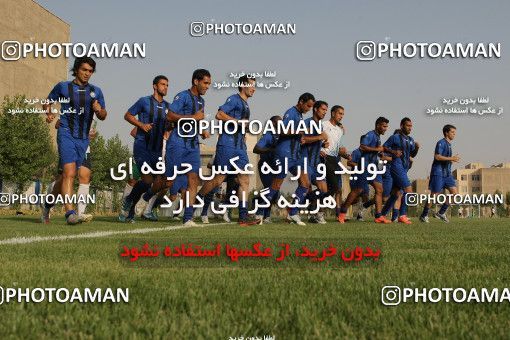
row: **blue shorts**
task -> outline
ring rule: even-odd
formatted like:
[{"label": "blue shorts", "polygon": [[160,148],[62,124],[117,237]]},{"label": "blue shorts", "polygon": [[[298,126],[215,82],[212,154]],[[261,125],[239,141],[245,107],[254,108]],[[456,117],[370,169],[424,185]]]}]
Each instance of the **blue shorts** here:
[{"label": "blue shorts", "polygon": [[438,193],[443,191],[443,189],[456,187],[456,182],[452,176],[451,175],[446,177],[434,175],[433,174],[430,178],[429,183],[429,190],[433,193]]},{"label": "blue shorts", "polygon": [[398,188],[401,189],[411,186],[411,184],[407,174],[406,170],[402,168],[393,168],[392,166],[391,171],[391,176],[393,180],[393,186]]},{"label": "blue shorts", "polygon": [[187,175],[178,175],[174,181],[170,189],[169,190],[170,195],[175,195],[181,191],[187,189],[188,183]]},{"label": "blue shorts", "polygon": [[[320,178],[323,174],[320,173],[317,168],[312,166],[308,166],[308,176],[312,184],[317,185],[317,178]],[[339,188],[343,187],[342,186],[341,180],[341,176],[339,176],[338,187]],[[326,182],[326,177],[325,177],[318,181],[325,182]]]},{"label": "blue shorts", "polygon": [[231,165],[230,160],[236,157],[240,158],[235,162],[236,166],[243,170],[249,162],[247,151],[242,149],[238,149],[226,146],[218,145],[216,151],[214,162],[214,166],[219,166],[223,167],[228,166],[228,170],[233,170],[234,167]]},{"label": "blue shorts", "polygon": [[57,140],[58,150],[60,161],[60,165],[63,169],[63,165],[69,163],[76,163],[76,168],[79,168],[83,163],[85,159],[86,152],[89,145],[89,139],[80,139],[72,137],[69,129],[67,128],[60,127],[57,132]]},{"label": "blue shorts", "polygon": [[388,197],[392,194],[391,193],[393,186],[393,179],[391,173],[387,172],[382,176],[383,184],[383,197]]},{"label": "blue shorts", "polygon": [[200,147],[192,148],[186,148],[186,147],[169,144],[167,143],[165,162],[166,170],[164,175],[171,178],[174,174],[174,168],[177,168],[177,170],[183,170],[187,168],[181,165],[184,163],[189,163],[192,167],[191,171],[186,173],[187,174],[191,172],[198,173],[201,165],[200,158]]},{"label": "blue shorts", "polygon": [[349,183],[350,183],[351,190],[358,189],[362,189],[362,194],[364,194],[368,195],[369,193],[369,189],[367,181],[360,177],[359,176],[356,180],[352,179],[351,179]]},{"label": "blue shorts", "polygon": [[158,152],[152,151],[147,149],[145,141],[135,140],[133,147],[133,157],[137,165],[141,168],[145,161],[152,169],[155,169],[156,163],[160,160],[157,158],[162,157],[162,152]]},{"label": "blue shorts", "polygon": [[[278,174],[274,175],[276,179],[277,178],[282,179],[286,178],[286,177],[289,171],[292,175],[296,175],[297,173],[298,165],[301,169],[301,173],[305,172],[304,171],[304,164],[303,159],[295,159],[289,158],[285,156],[276,155],[275,159],[275,163],[273,165],[273,169],[277,169],[276,161],[277,163],[278,161],[282,171]],[[287,163],[288,165],[286,170],[285,166],[285,158],[287,158]]]}]

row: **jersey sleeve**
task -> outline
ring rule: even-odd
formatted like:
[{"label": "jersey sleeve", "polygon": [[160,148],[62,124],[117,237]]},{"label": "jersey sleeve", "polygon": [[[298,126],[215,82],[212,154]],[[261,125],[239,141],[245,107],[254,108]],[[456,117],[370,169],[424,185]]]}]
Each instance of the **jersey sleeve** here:
[{"label": "jersey sleeve", "polygon": [[94,99],[97,99],[99,104],[100,104],[103,109],[107,108],[106,107],[105,101],[103,93],[101,89],[97,87],[95,87],[96,91],[96,98]]},{"label": "jersey sleeve", "polygon": [[445,153],[445,148],[446,150],[444,143],[441,142],[443,141],[439,141],[436,145],[435,152],[435,154],[444,155]]},{"label": "jersey sleeve", "polygon": [[370,146],[374,141],[374,137],[372,133],[368,133],[364,135],[361,141],[361,145]]},{"label": "jersey sleeve", "polygon": [[143,98],[139,98],[128,110],[128,111],[131,115],[135,116],[142,112],[143,104]]},{"label": "jersey sleeve", "polygon": [[285,114],[283,118],[283,122],[285,125],[286,126],[292,121],[295,123],[299,123],[300,119],[297,114],[293,111],[292,111],[289,113]]},{"label": "jersey sleeve", "polygon": [[397,135],[393,135],[388,138],[388,140],[384,143],[384,147],[388,148],[392,150],[395,150],[399,148],[399,146],[397,142],[395,136]]},{"label": "jersey sleeve", "polygon": [[412,145],[410,149],[410,152],[415,152],[416,148],[416,141],[415,143],[414,139],[411,138],[412,144],[410,145]]},{"label": "jersey sleeve", "polygon": [[170,111],[171,111],[177,114],[183,114],[184,109],[187,99],[187,95],[183,93],[179,93],[181,94],[176,95],[171,105],[170,106]]},{"label": "jersey sleeve", "polygon": [[233,117],[234,118],[232,113],[236,108],[238,104],[238,101],[234,99],[236,98],[234,96],[230,96],[223,105],[220,106],[219,109],[231,117]]}]

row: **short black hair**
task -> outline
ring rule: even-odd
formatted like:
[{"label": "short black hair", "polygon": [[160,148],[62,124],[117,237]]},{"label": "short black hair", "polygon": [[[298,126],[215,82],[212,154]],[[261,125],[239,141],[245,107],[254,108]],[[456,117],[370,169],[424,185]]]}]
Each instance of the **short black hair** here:
[{"label": "short black hair", "polygon": [[272,121],[273,125],[277,124],[278,121],[281,120],[281,117],[277,115],[273,116],[269,119]]},{"label": "short black hair", "polygon": [[245,85],[246,88],[248,84],[249,85],[250,80],[255,80],[252,78],[248,78],[248,76],[246,75],[244,75],[238,79],[238,85],[239,83],[238,89],[240,93],[243,87],[242,85]]},{"label": "short black hair", "polygon": [[315,102],[315,98],[311,93],[305,92],[307,93],[304,93],[299,97],[298,102],[302,102],[305,103],[311,100]]},{"label": "short black hair", "polygon": [[345,109],[341,106],[339,105],[334,105],[331,109],[331,113],[335,113],[336,111],[340,109],[344,110]]},{"label": "short black hair", "polygon": [[382,117],[378,117],[375,123],[376,126],[382,123],[389,123],[389,120],[387,118],[380,116]]},{"label": "short black hair", "polygon": [[153,85],[157,85],[159,82],[159,81],[163,79],[164,80],[168,81],[168,78],[166,76],[162,75],[160,75],[156,76],[153,80]]},{"label": "short black hair", "polygon": [[443,129],[443,135],[447,135],[445,134],[451,131],[449,130],[456,129],[456,127],[450,124],[448,124],[444,126]]},{"label": "short black hair", "polygon": [[316,101],[315,102],[313,108],[313,110],[317,110],[318,109],[323,105],[329,106],[328,105],[328,103],[324,101],[320,100]]},{"label": "short black hair", "polygon": [[211,75],[209,71],[205,69],[198,69],[194,71],[192,77],[192,85],[195,79],[201,81],[199,80],[203,80],[206,77],[211,77]]},{"label": "short black hair", "polygon": [[408,122],[408,121],[411,122],[411,119],[407,117],[404,117],[400,122],[400,126],[401,126]]},{"label": "short black hair", "polygon": [[94,73],[96,69],[96,62],[90,57],[79,57],[75,59],[74,64],[71,70],[72,72],[72,76],[76,76],[77,74],[77,72],[81,65],[85,63],[89,64],[92,68]]}]

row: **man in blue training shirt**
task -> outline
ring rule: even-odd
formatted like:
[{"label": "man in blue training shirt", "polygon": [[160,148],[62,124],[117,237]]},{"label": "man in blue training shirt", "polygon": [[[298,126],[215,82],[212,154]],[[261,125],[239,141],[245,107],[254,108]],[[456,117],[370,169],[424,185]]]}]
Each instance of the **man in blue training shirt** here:
[{"label": "man in blue training shirt", "polygon": [[[260,155],[260,157],[257,166],[260,179],[264,188],[269,188],[271,184],[274,176],[270,173],[264,174],[262,171],[262,166],[266,164],[271,167],[275,161],[275,148],[279,138],[279,134],[273,134],[272,131],[266,131],[261,138],[256,144],[253,150],[253,152]],[[271,223],[270,214],[271,216],[271,208],[269,208],[264,210],[263,223]],[[274,127],[275,127],[279,124],[277,123],[283,119],[279,116],[272,116],[270,119]],[[272,202],[273,204],[278,197],[275,197]],[[258,198],[254,198],[254,202],[258,202]]]},{"label": "man in blue training shirt", "polygon": [[[193,220],[193,208],[198,188],[199,181],[198,174],[200,167],[200,149],[198,137],[198,122],[205,118],[204,110],[205,102],[202,96],[205,95],[211,83],[211,77],[210,72],[204,69],[196,69],[192,76],[192,85],[190,89],[182,91],[176,95],[167,114],[167,120],[171,123],[177,123],[177,127],[172,132],[166,146],[166,177],[174,177],[175,171],[183,169],[182,164],[185,163],[191,165],[191,170],[187,172],[188,181],[187,196],[183,219],[183,223],[187,226],[198,226]],[[167,178],[165,186],[168,188],[172,186],[172,181]],[[201,134],[204,139],[210,137],[206,131]]]},{"label": "man in blue training shirt", "polygon": [[[223,122],[224,129],[217,142],[214,166],[223,169],[233,170],[230,160],[237,157],[239,158],[235,163],[237,167],[243,170],[249,162],[245,140],[245,134],[242,133],[240,124],[246,124],[250,118],[250,112],[248,101],[255,93],[255,79],[250,79],[245,75],[238,79],[238,93],[230,96],[223,105],[219,107],[216,117],[219,121]],[[243,226],[247,226],[262,222],[248,217],[248,206],[249,174],[237,174],[240,189],[236,192],[239,198],[239,225]],[[202,199],[215,188],[219,187],[228,176],[225,174],[216,174],[215,177],[205,183],[202,187],[198,194]],[[235,128],[227,128],[227,124],[231,126],[234,124],[238,125],[236,133],[228,133],[228,131],[233,131]]]},{"label": "man in blue training shirt", "polygon": [[[460,158],[458,154],[452,156],[452,152],[451,143],[456,135],[456,127],[452,125],[448,124],[443,127],[443,132],[444,138],[437,142],[434,155],[434,159],[431,170],[429,183],[429,187],[432,197],[440,193],[446,188],[450,194],[454,195],[458,193],[456,186],[456,182],[453,177],[451,171],[451,166],[452,162],[459,162]],[[449,222],[446,214],[449,204],[445,202],[437,213],[434,214],[435,217],[447,223]],[[427,201],[419,221],[429,223],[428,214],[430,207]]]},{"label": "man in blue training shirt", "polygon": [[[169,109],[170,105],[167,101],[162,98],[167,95],[168,89],[168,78],[162,75],[158,75],[153,80],[153,94],[139,99],[128,109],[123,118],[137,128],[133,150],[133,154],[136,165],[140,170],[145,162],[152,169],[157,169],[156,165],[160,160],[162,163],[162,153],[163,139],[166,123],[166,115]],[[132,221],[134,217],[134,207],[144,193],[149,192],[152,197],[151,185],[156,181],[162,184],[163,179],[160,175],[156,176],[150,173],[141,175],[141,179],[135,184],[130,194],[124,199],[119,217],[120,222]],[[157,220],[156,216],[152,215],[146,218],[150,220]]]},{"label": "man in blue training shirt", "polygon": [[419,145],[410,135],[413,125],[410,118],[406,117],[401,120],[399,133],[392,135],[384,144],[386,151],[392,155],[392,160],[390,168],[392,179],[392,189],[390,198],[386,202],[381,213],[385,216],[400,196],[401,189],[404,193],[401,199],[398,221],[399,223],[410,224],[412,223],[407,216],[407,202],[406,195],[412,192],[411,183],[407,175],[411,162],[411,158],[415,157],[419,150]]},{"label": "man in blue training shirt", "polygon": [[[278,195],[280,188],[287,174],[287,170],[293,174],[297,173],[299,166],[300,170],[300,176],[298,180],[298,186],[295,193],[298,203],[301,204],[305,201],[305,197],[308,191],[310,184],[308,176],[305,172],[303,160],[301,153],[301,145],[303,141],[303,133],[298,131],[299,124],[303,119],[302,115],[311,110],[316,100],[313,95],[309,93],[304,93],[299,98],[297,104],[286,111],[283,117],[283,123],[288,129],[287,133],[280,134],[275,150],[276,165],[281,165],[282,171],[274,177],[266,197],[270,202]],[[288,220],[299,225],[306,225],[301,219],[298,213],[286,216]],[[256,219],[261,219],[264,215],[264,210],[269,208],[260,208],[257,212]],[[288,167],[283,166],[287,160]],[[327,139],[325,133],[323,138]]]},{"label": "man in blue training shirt", "polygon": [[375,129],[367,133],[361,137],[359,148],[362,154],[362,159],[364,160],[365,170],[363,173],[358,176],[358,186],[355,188],[351,188],[351,191],[341,207],[340,213],[338,217],[338,221],[343,224],[345,222],[347,210],[362,192],[366,182],[374,187],[375,193],[375,203],[376,209],[374,222],[383,224],[392,223],[384,217],[381,213],[382,207],[382,193],[383,189],[382,182],[382,177],[379,173],[372,181],[368,181],[369,174],[367,173],[368,165],[373,164],[378,167],[382,164],[379,163],[381,155],[386,150],[381,144],[380,136],[384,134],[388,128],[389,119],[383,117],[378,117],[375,123]]},{"label": "man in blue training shirt", "polygon": [[[382,176],[383,190],[383,204],[387,202],[390,197],[393,187],[393,179],[391,173],[391,169],[392,153],[384,153],[380,159],[387,161],[386,166],[386,170]],[[396,194],[399,196],[393,206],[391,222],[398,222],[399,211],[401,206],[402,189]],[[362,221],[364,212],[371,206],[375,204],[375,200],[374,198],[363,203],[359,212],[358,213],[357,220]],[[393,134],[400,134],[400,129],[396,129]],[[412,159],[410,159],[409,170],[412,165]]]},{"label": "man in blue training shirt", "polygon": [[[324,119],[328,109],[328,104],[324,101],[319,100],[314,103],[313,110],[313,116],[304,120],[307,131],[303,136],[303,143],[301,147],[302,155],[303,159],[307,159],[309,181],[316,186],[318,190],[309,190],[307,197],[304,199],[309,199],[312,204],[308,210],[316,210],[317,202],[322,200],[329,195],[326,177],[322,179],[317,179],[322,175],[319,172],[319,164],[323,164],[323,173],[327,172],[324,160],[321,156],[321,148],[328,148],[328,134],[322,130],[317,132],[314,126],[319,126],[320,122]],[[320,211],[314,216],[310,216],[309,222],[322,224],[326,223],[324,211]],[[297,214],[297,208],[291,208],[291,215]]]},{"label": "man in blue training shirt", "polygon": [[[71,81],[60,82],[53,88],[47,98],[52,101],[59,101],[59,98],[65,98],[69,101],[61,103],[60,123],[57,134],[58,151],[62,170],[62,180],[54,185],[52,195],[60,194],[70,199],[73,194],[73,184],[77,171],[84,162],[86,151],[89,145],[89,133],[94,116],[103,121],[107,115],[103,93],[100,88],[88,82],[95,71],[96,65],[95,61],[89,57],[76,58],[72,70],[72,74],[75,78]],[[65,203],[66,217],[67,224],[73,225],[82,222],[70,203]],[[47,114],[46,121],[50,124],[55,117],[56,109],[52,109],[50,104],[44,104],[43,108]],[[42,222],[48,224],[52,205],[45,203],[43,207]]]}]

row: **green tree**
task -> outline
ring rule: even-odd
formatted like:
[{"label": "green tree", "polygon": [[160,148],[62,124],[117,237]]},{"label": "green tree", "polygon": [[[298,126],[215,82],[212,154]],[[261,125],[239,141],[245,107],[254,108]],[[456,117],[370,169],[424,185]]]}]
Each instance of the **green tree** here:
[{"label": "green tree", "polygon": [[[32,180],[46,178],[52,175],[51,171],[57,162],[57,158],[51,138],[49,127],[39,114],[24,112],[29,106],[25,101],[25,95],[17,95],[12,98],[5,96],[2,104],[0,116],[0,177],[5,181],[9,181],[16,184],[16,193],[20,194],[26,190]],[[24,110],[23,113],[10,113],[14,109]]]}]

